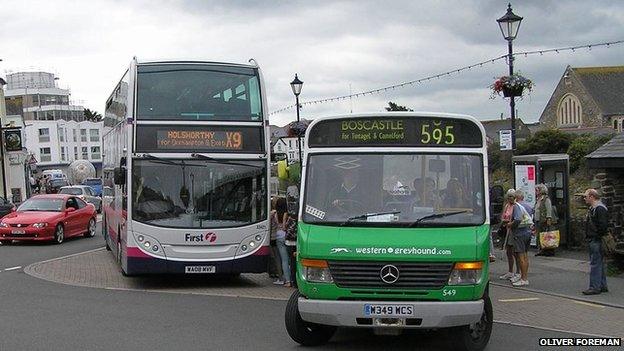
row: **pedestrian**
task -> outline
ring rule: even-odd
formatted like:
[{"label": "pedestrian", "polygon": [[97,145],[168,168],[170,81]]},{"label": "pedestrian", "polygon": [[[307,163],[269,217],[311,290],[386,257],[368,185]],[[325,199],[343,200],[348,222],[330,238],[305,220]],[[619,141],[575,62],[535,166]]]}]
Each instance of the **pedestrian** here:
[{"label": "pedestrian", "polygon": [[585,295],[595,295],[604,292],[608,292],[606,277],[606,263],[603,256],[602,237],[607,235],[608,225],[608,212],[607,208],[600,200],[600,195],[596,189],[587,189],[584,195],[584,200],[589,206],[587,215],[585,228],[586,232],[586,240],[588,241],[590,261],[590,274],[589,289],[582,292]]},{"label": "pedestrian", "polygon": [[281,276],[282,278],[281,262],[279,258],[279,253],[277,248],[276,239],[276,234],[278,229],[278,225],[277,220],[275,215],[276,211],[275,212],[276,199],[272,197],[271,201],[270,224],[270,258],[268,264],[268,268],[269,276],[274,279],[276,284],[278,280],[282,285]]},{"label": "pedestrian", "polygon": [[513,239],[511,227],[507,225],[513,221],[513,212],[515,201],[515,189],[509,189],[505,196],[505,203],[501,217],[501,222],[500,226],[505,233],[505,238],[503,244],[507,257],[508,267],[508,272],[500,276],[499,279],[508,280],[520,278],[520,268],[516,261],[516,273],[514,273],[514,264],[515,258],[513,244]]},{"label": "pedestrian", "polygon": [[513,207],[512,222],[507,224],[507,225],[511,230],[513,238],[513,249],[517,267],[520,269],[520,277],[514,276],[511,280],[513,286],[525,286],[529,285],[528,276],[528,268],[529,264],[528,259],[528,249],[530,244],[531,234],[530,229],[533,224],[532,217],[529,210],[532,210],[529,204],[523,201],[525,196],[521,190],[516,190],[515,195],[516,201]]},{"label": "pedestrian", "polygon": [[283,284],[283,285],[288,287],[292,286],[290,276],[290,264],[288,254],[288,250],[286,246],[286,226],[288,218],[287,202],[285,198],[278,198],[276,202],[275,212],[273,213],[274,220],[277,224],[276,239],[276,244],[282,269],[282,279],[274,282],[274,284],[279,285]]},{"label": "pedestrian", "polygon": [[296,276],[296,254],[297,226],[297,214],[288,212],[288,219],[286,223],[286,238],[285,242],[287,249],[289,262],[290,274],[290,280],[293,287],[297,287]]},{"label": "pedestrian", "polygon": [[536,242],[538,251],[534,256],[554,256],[555,249],[548,249],[542,248],[539,235],[540,233],[550,231],[553,224],[554,224],[552,203],[548,195],[548,187],[544,184],[538,184],[535,189],[537,198],[534,213],[534,223],[536,230],[537,239]]}]

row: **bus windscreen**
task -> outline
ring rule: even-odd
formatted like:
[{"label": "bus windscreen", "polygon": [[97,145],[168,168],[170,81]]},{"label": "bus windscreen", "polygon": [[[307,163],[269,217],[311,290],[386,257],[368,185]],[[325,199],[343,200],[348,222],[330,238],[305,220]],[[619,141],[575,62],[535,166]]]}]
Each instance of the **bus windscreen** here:
[{"label": "bus windscreen", "polygon": [[364,118],[331,119],[320,122],[312,127],[309,133],[308,143],[309,147],[356,147],[360,146],[381,147],[477,147],[483,146],[482,133],[477,124],[469,120],[448,118],[424,117],[368,117]]}]

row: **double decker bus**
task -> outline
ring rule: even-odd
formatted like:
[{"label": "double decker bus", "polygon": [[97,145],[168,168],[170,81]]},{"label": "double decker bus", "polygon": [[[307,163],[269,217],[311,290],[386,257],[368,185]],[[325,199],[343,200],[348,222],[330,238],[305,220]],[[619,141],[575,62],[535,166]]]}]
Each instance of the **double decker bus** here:
[{"label": "double decker bus", "polygon": [[380,333],[398,333],[403,329],[419,328],[424,329],[450,328],[455,350],[481,350],[488,344],[493,322],[492,307],[488,293],[489,221],[487,189],[487,153],[483,126],[472,116],[439,113],[395,112],[341,116],[315,119],[309,126],[306,135],[302,188],[297,245],[297,289],[289,299],[285,316],[286,328],[292,339],[304,345],[317,345],[329,341],[337,327],[371,328]]},{"label": "double decker bus", "polygon": [[269,240],[269,151],[268,126],[262,74],[257,64],[241,64],[189,61],[140,62],[135,57],[107,101],[104,120],[107,131],[103,138],[103,182],[104,190],[102,227],[107,249],[112,251],[125,275],[169,273],[235,274],[266,271]]}]

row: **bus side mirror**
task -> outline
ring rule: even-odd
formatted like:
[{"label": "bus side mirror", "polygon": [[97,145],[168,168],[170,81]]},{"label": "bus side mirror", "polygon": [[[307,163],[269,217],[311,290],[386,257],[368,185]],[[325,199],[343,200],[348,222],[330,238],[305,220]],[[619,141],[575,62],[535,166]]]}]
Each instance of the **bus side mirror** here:
[{"label": "bus side mirror", "polygon": [[117,185],[124,185],[126,180],[126,168],[124,167],[116,167],[114,170],[114,183]]}]

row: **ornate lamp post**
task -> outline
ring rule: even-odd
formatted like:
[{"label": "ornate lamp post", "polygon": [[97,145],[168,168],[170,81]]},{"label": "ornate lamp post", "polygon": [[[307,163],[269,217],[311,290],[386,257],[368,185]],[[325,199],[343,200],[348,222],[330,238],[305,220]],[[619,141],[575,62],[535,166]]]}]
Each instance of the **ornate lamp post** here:
[{"label": "ornate lamp post", "polygon": [[[513,13],[510,2],[506,14],[497,20],[503,36],[508,42],[508,53],[509,75],[513,76],[513,60],[514,62],[512,42],[516,37],[523,18]],[[512,156],[516,147],[515,118],[515,99],[513,95],[510,98],[511,120],[512,153]]]},{"label": "ornate lamp post", "polygon": [[[297,120],[298,128],[300,123],[300,113],[299,96],[301,92],[303,81],[299,80],[299,79],[296,73],[294,80],[290,83],[293,93],[296,98],[296,104]],[[301,178],[301,174],[303,161],[302,157],[301,138],[300,133],[298,133],[298,146],[299,156],[300,168],[299,166],[300,172],[300,180]]]}]

